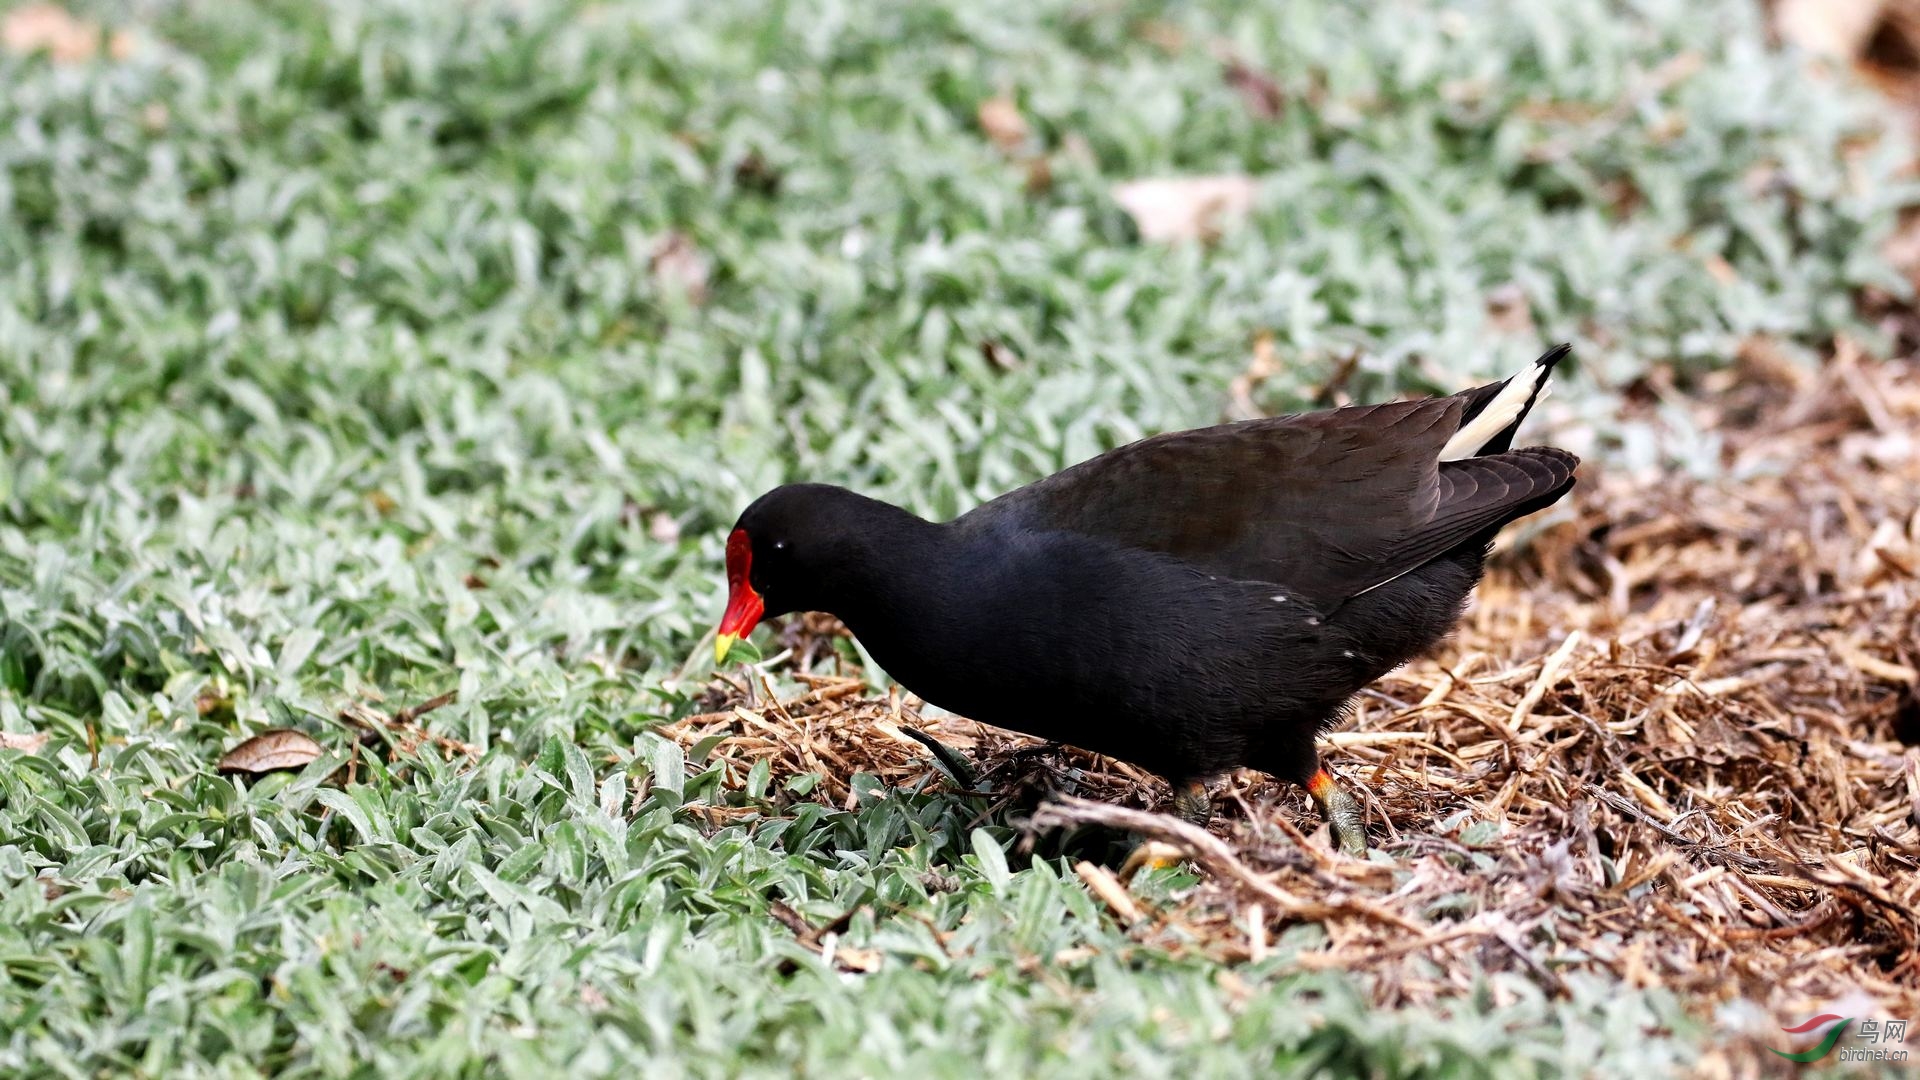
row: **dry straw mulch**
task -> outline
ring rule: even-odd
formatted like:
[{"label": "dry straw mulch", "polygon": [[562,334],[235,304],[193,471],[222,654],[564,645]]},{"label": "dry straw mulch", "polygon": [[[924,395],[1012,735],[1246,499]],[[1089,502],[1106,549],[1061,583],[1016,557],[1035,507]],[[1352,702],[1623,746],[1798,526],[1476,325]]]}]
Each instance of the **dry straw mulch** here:
[{"label": "dry straw mulch", "polygon": [[[1326,760],[1364,802],[1383,863],[1344,859],[1327,848],[1324,828],[1300,791],[1246,771],[1215,787],[1221,816],[1209,834],[1143,811],[1164,803],[1165,784],[1127,765],[956,719],[919,718],[909,699],[872,697],[854,680],[809,675],[814,691],[780,704],[764,684],[670,730],[688,745],[723,734],[715,756],[746,770],[765,757],[775,776],[820,773],[814,799],[851,806],[850,776],[865,771],[895,786],[929,782],[932,756],[903,729],[916,725],[973,758],[1009,800],[1036,781],[1059,794],[1033,816],[1039,829],[1090,821],[1134,829],[1177,848],[1205,871],[1204,883],[1173,908],[1155,911],[1129,894],[1111,869],[1082,865],[1080,875],[1143,940],[1173,928],[1228,961],[1268,954],[1276,931],[1307,919],[1325,927],[1326,946],[1294,957],[1299,966],[1356,971],[1383,1005],[1419,1004],[1470,990],[1477,971],[1514,970],[1559,993],[1569,972],[1600,971],[1636,987],[1669,987],[1701,1010],[1749,1019],[1701,1070],[1747,1074],[1781,1027],[1821,1011],[1912,1018],[1920,1014],[1920,750],[1920,406],[1920,368],[1862,361],[1847,345],[1818,376],[1795,371],[1757,342],[1739,366],[1693,389],[1694,410],[1723,440],[1716,482],[1621,475],[1590,459],[1570,513],[1497,562],[1458,634],[1436,654],[1379,682],[1329,742]],[[789,643],[817,651],[820,624],[789,627]]]}]

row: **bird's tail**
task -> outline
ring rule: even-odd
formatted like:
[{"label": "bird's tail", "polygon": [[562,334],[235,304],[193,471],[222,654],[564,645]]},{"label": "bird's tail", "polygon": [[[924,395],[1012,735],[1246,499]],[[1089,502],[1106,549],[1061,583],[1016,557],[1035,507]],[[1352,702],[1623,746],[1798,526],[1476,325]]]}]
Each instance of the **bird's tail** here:
[{"label": "bird's tail", "polygon": [[1531,409],[1548,395],[1551,370],[1572,351],[1569,344],[1561,344],[1545,353],[1527,368],[1504,381],[1466,391],[1460,394],[1468,403],[1460,428],[1444,445],[1439,459],[1443,461],[1504,452],[1510,449],[1516,429]]}]

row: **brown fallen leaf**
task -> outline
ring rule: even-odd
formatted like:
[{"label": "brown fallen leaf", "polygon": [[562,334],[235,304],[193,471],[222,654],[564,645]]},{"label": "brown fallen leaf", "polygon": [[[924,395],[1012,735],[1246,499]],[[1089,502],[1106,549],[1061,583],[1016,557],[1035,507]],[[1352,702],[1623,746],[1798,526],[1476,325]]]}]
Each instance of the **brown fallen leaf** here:
[{"label": "brown fallen leaf", "polygon": [[747,190],[769,196],[778,194],[783,178],[781,172],[759,150],[751,150],[736,163],[733,170],[735,182]]},{"label": "brown fallen leaf", "polygon": [[1022,363],[1020,356],[1011,348],[1003,343],[993,339],[982,339],[979,347],[983,358],[996,369],[1002,371],[1018,370]]},{"label": "brown fallen leaf", "polygon": [[1358,349],[1349,349],[1338,361],[1314,395],[1313,400],[1317,408],[1342,407],[1353,403],[1346,389],[1357,371],[1363,353]]},{"label": "brown fallen leaf", "polygon": [[1003,152],[1011,154],[1023,148],[1029,139],[1030,129],[1018,106],[1010,96],[1003,94],[980,102],[977,111],[977,120],[983,132],[992,143]]},{"label": "brown fallen leaf", "polygon": [[449,691],[430,698],[419,704],[401,709],[393,715],[391,723],[395,725],[407,725],[416,722],[421,716],[441,708],[457,700],[457,691]]},{"label": "brown fallen leaf", "polygon": [[450,737],[429,731],[419,723],[421,718],[456,701],[458,691],[449,691],[388,715],[362,702],[350,703],[340,711],[337,718],[358,730],[357,737],[361,743],[375,743],[380,741],[379,731],[395,732],[397,736],[392,743],[392,753],[400,757],[410,757],[418,753],[421,746],[429,743],[441,749],[449,757],[456,753],[472,758],[478,757],[481,749]]},{"label": "brown fallen leaf", "polygon": [[1252,357],[1247,368],[1230,382],[1226,419],[1233,421],[1252,419],[1262,416],[1264,412],[1253,398],[1253,393],[1279,370],[1272,332],[1262,331],[1255,338]]},{"label": "brown fallen leaf", "polygon": [[0,731],[0,749],[16,750],[25,753],[36,753],[48,742],[49,736],[43,732],[20,733]]},{"label": "brown fallen leaf", "polygon": [[243,741],[221,757],[216,766],[219,772],[258,775],[275,771],[300,769],[319,758],[323,752],[321,745],[305,733],[292,729],[272,729]]},{"label": "brown fallen leaf", "polygon": [[[97,23],[76,17],[58,5],[48,3],[27,4],[9,11],[0,25],[0,46],[15,54],[26,55],[44,51],[58,63],[81,63],[92,59],[100,53],[103,40],[102,27]],[[107,53],[114,59],[124,59],[132,53],[134,45],[133,37],[125,31],[114,31],[105,41]]]},{"label": "brown fallen leaf", "polygon": [[1776,0],[1774,18],[1781,37],[1789,42],[1815,54],[1847,59],[1858,57],[1878,28],[1886,0]]},{"label": "brown fallen leaf", "polygon": [[1155,19],[1144,22],[1135,28],[1135,35],[1139,40],[1152,45],[1171,56],[1184,50],[1188,44],[1188,39],[1184,30],[1170,22]]},{"label": "brown fallen leaf", "polygon": [[1230,174],[1213,176],[1156,178],[1126,182],[1114,187],[1112,196],[1134,220],[1143,238],[1151,241],[1214,240],[1227,228],[1245,217],[1254,204],[1259,186],[1247,175]]},{"label": "brown fallen leaf", "polygon": [[660,544],[673,544],[678,542],[681,536],[681,529],[677,519],[664,511],[657,511],[648,518],[648,534],[651,539]]},{"label": "brown fallen leaf", "polygon": [[[842,945],[839,938],[860,909],[852,909],[822,928],[815,928],[799,913],[784,903],[774,900],[769,903],[769,913],[793,933],[800,944],[834,963],[844,971],[864,973],[876,970],[881,966],[881,956],[878,951]],[[795,968],[790,960],[779,965],[783,973],[790,974]]]},{"label": "brown fallen leaf", "polygon": [[1224,68],[1223,75],[1226,82],[1239,96],[1249,113],[1258,119],[1272,119],[1279,116],[1285,103],[1285,94],[1275,80],[1229,51],[1224,51],[1220,57]]},{"label": "brown fallen leaf", "polygon": [[1044,156],[1034,156],[1027,161],[1026,175],[1024,190],[1030,196],[1036,197],[1044,195],[1052,190],[1054,183],[1051,161]]},{"label": "brown fallen leaf", "polygon": [[1509,335],[1528,336],[1534,334],[1534,324],[1529,301],[1524,289],[1516,282],[1510,281],[1492,289],[1485,297],[1485,309],[1489,326],[1497,333]]},{"label": "brown fallen leaf", "polygon": [[704,305],[708,295],[709,264],[706,257],[690,237],[680,231],[670,231],[656,241],[649,259],[649,267],[655,281],[666,291],[677,293],[694,305]]}]

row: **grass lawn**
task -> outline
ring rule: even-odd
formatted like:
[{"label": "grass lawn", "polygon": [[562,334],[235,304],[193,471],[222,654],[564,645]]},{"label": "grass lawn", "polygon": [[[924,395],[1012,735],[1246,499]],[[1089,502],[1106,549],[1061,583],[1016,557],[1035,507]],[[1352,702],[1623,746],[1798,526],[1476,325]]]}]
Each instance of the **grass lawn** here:
[{"label": "grass lawn", "polygon": [[[1758,334],[1806,356],[1855,324],[1859,288],[1905,289],[1876,253],[1907,193],[1888,183],[1902,155],[1853,93],[1772,52],[1748,0],[1297,0],[1256,13],[1226,1],[1163,15],[1150,3],[232,3],[186,2],[74,9],[129,36],[93,59],[0,53],[0,727],[35,749],[0,754],[0,1074],[72,1076],[429,1075],[1153,1075],[1670,1073],[1712,1041],[1710,1020],[1668,996],[1583,980],[1559,997],[1505,973],[1439,1010],[1376,1011],[1357,980],[1289,965],[1317,927],[1287,929],[1270,959],[1226,968],[1176,940],[1137,941],[1059,860],[1012,855],[1013,824],[974,798],[865,783],[829,807],[802,781],[723,788],[725,763],[649,730],[698,708],[727,525],[752,496],[783,479],[828,479],[944,515],[1140,434],[1220,420],[1264,334],[1278,365],[1250,394],[1264,410],[1295,408],[1352,354],[1354,397],[1457,388],[1567,339],[1578,347],[1561,414],[1600,433],[1588,450],[1644,465],[1662,450],[1613,421],[1617,394],[1656,361],[1703,371]],[[1146,243],[1111,188],[1142,176],[1234,173],[1259,183],[1251,215],[1212,245]],[[325,752],[302,772],[221,776],[221,753],[267,727],[303,729]],[[780,917],[788,909],[863,953],[866,974],[805,947]],[[980,103],[1005,94],[1026,119],[1025,141],[998,147],[977,120]],[[369,739],[339,717],[396,714],[452,692],[454,701]],[[1174,896],[1193,879],[1167,870],[1139,886]]]}]

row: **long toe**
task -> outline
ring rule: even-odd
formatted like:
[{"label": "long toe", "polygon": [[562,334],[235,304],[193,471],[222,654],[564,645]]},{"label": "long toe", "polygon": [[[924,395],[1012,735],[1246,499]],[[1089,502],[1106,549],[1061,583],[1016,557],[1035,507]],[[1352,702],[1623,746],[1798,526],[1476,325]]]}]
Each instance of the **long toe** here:
[{"label": "long toe", "polygon": [[1147,840],[1138,844],[1129,854],[1119,874],[1122,881],[1128,881],[1142,869],[1163,869],[1177,866],[1185,861],[1187,854],[1184,849],[1163,842]]}]

